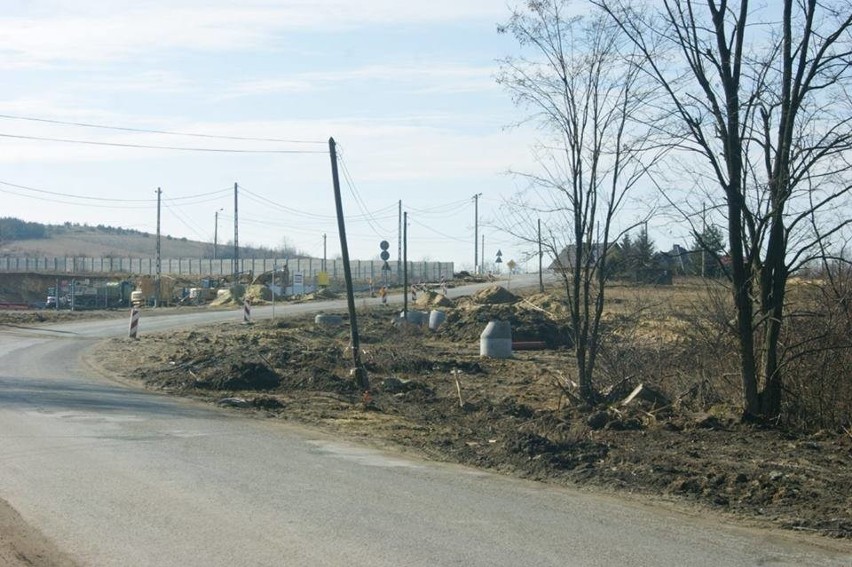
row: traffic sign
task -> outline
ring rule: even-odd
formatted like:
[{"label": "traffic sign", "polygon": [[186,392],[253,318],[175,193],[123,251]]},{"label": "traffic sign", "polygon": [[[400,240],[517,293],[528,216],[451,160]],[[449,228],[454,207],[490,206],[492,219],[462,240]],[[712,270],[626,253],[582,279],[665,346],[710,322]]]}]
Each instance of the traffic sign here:
[{"label": "traffic sign", "polygon": [[380,248],[385,251],[388,250],[390,245],[389,245],[388,241],[384,240],[380,242]]},{"label": "traffic sign", "polygon": [[386,263],[390,256],[388,251],[386,250],[382,250],[380,257]]}]

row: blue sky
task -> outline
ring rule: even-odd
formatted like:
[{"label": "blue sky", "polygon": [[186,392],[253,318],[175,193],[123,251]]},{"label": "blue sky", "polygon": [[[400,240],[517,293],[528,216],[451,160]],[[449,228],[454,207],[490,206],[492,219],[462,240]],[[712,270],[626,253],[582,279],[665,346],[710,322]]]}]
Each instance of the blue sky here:
[{"label": "blue sky", "polygon": [[[473,266],[473,194],[484,193],[479,206],[488,260],[499,246],[506,257],[520,259],[526,250],[487,223],[493,211],[517,184],[505,171],[530,167],[531,132],[503,128],[521,116],[494,80],[498,59],[516,49],[511,38],[496,34],[496,24],[506,19],[509,8],[500,0],[433,1],[428,3],[406,3],[395,0],[180,0],[91,1],[87,0],[6,0],[0,23],[0,115],[0,134],[124,144],[254,150],[309,150],[324,153],[330,135],[338,141],[354,192],[344,178],[344,201],[353,258],[376,257],[379,241],[386,237],[396,249],[398,199],[411,216],[409,258],[454,261],[458,268]],[[235,181],[252,193],[240,200],[240,242],[276,246],[284,240],[307,253],[322,255],[322,233],[329,234],[329,256],[339,254],[328,154],[207,153],[158,149],[128,148],[0,137],[0,182],[61,194],[40,193],[2,184],[3,214],[33,221],[119,225],[154,232],[156,187],[164,189],[163,233],[211,242],[215,211],[220,208],[220,242],[232,237],[233,196],[227,190]],[[89,128],[11,118],[24,117],[152,130],[320,142],[311,144],[226,140]]]},{"label": "blue sky", "polygon": [[[510,14],[505,0],[433,0],[427,3],[376,0],[5,0],[0,22],[0,195],[0,215],[47,223],[105,224],[155,232],[157,186],[163,189],[162,233],[210,242],[213,238],[215,213],[219,208],[219,242],[233,238],[233,182],[243,187],[239,204],[240,244],[279,246],[283,241],[311,255],[322,256],[323,233],[328,234],[329,257],[339,254],[327,142],[331,135],[339,143],[345,169],[343,191],[351,258],[375,259],[380,239],[388,239],[396,259],[398,200],[409,213],[409,259],[454,261],[457,269],[472,269],[474,258],[474,194],[483,194],[479,202],[481,233],[486,236],[485,265],[488,269],[498,249],[520,263],[533,250],[492,225],[498,207],[520,187],[508,171],[535,171],[531,149],[537,134],[530,128],[506,128],[524,117],[495,80],[499,59],[519,51],[513,39],[495,30]],[[244,153],[205,152],[98,145],[102,143],[248,151]],[[292,140],[300,143],[177,136],[153,131]],[[132,128],[137,131],[82,127],[21,118]],[[661,224],[657,244],[663,248],[671,241]],[[16,138],[12,136],[95,142],[90,144]],[[273,150],[313,153],[251,153]]]}]

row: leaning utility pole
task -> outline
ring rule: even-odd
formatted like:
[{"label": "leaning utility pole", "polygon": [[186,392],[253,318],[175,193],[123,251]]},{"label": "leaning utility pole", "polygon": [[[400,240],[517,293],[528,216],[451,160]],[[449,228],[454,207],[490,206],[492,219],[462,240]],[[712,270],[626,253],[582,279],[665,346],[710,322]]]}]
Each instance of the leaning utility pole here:
[{"label": "leaning utility pole", "polygon": [[333,138],[329,138],[329,146],[334,192],[343,263],[345,281],[347,290],[347,300],[350,323],[351,346],[353,354],[354,370],[356,381],[363,392],[368,392],[370,388],[367,372],[360,359],[360,344],[355,307],[353,286],[341,197],[337,162],[336,145]]},{"label": "leaning utility pole", "polygon": [[[479,194],[475,194],[473,198],[475,203],[475,227],[474,244],[475,254],[474,269],[474,273],[478,274],[479,272],[478,265],[479,267],[478,247],[478,243],[479,239],[478,234],[478,201],[482,193],[477,193]],[[484,249],[483,251],[483,260],[484,258]]]},{"label": "leaning utility pole", "polygon": [[159,307],[160,303],[161,287],[161,192],[162,194],[161,188],[158,187],[157,192],[157,213],[156,236],[156,268],[155,291],[155,297],[154,308]]},{"label": "leaning utility pole", "polygon": [[234,253],[233,276],[233,284],[235,287],[238,283],[239,269],[239,251],[238,228],[238,185],[235,181],[234,186]]}]

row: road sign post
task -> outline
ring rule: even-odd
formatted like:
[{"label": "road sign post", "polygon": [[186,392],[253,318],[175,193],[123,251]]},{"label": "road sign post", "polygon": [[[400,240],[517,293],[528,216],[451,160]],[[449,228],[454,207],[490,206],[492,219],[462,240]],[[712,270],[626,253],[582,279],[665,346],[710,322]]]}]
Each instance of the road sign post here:
[{"label": "road sign post", "polygon": [[381,254],[380,252],[380,257],[383,262],[382,271],[383,283],[387,286],[388,276],[390,269],[388,261],[390,256],[388,251],[389,247],[388,241],[384,240],[380,244]]}]

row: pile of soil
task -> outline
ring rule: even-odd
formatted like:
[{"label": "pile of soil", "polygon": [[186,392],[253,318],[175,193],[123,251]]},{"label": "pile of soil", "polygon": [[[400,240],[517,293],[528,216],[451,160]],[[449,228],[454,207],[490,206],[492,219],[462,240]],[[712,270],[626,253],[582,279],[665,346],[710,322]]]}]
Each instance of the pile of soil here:
[{"label": "pile of soil", "polygon": [[470,299],[477,304],[486,304],[490,305],[497,304],[511,304],[519,301],[519,297],[501,286],[495,285],[483,289],[475,293]]},{"label": "pile of soil", "polygon": [[[728,407],[699,408],[679,401],[679,392],[664,392],[648,383],[625,403],[638,384],[626,379],[610,385],[601,404],[593,408],[578,403],[564,371],[572,365],[570,349],[518,352],[509,361],[479,358],[477,338],[489,318],[511,320],[514,329],[545,341],[564,336],[565,328],[548,313],[558,309],[558,301],[539,298],[534,301],[490,303],[460,302],[436,334],[417,326],[394,327],[389,310],[373,309],[359,314],[363,359],[373,387],[368,395],[358,391],[351,377],[348,327],[317,327],[312,317],[259,322],[254,325],[222,324],[205,329],[144,336],[139,340],[115,339],[102,344],[94,354],[103,366],[158,389],[243,408],[274,419],[295,420],[373,444],[394,446],[434,459],[461,463],[540,481],[586,485],[677,500],[792,529],[814,531],[835,537],[852,538],[852,436],[834,431],[808,435],[740,423]],[[493,290],[491,296],[506,297],[505,291]]]},{"label": "pile of soil", "polygon": [[217,307],[233,305],[235,301],[231,292],[229,289],[221,289],[217,291],[217,297],[209,304],[213,307]]},{"label": "pile of soil", "polygon": [[428,308],[453,307],[454,303],[450,298],[442,294],[431,291],[425,291],[417,296],[415,306],[419,308]]},{"label": "pile of soil", "polygon": [[244,300],[248,300],[253,303],[258,303],[266,301],[271,301],[272,297],[271,291],[266,285],[253,284],[246,286],[245,291]]},{"label": "pile of soil", "polygon": [[338,294],[328,288],[321,288],[311,293],[304,296],[304,299],[309,300],[323,300],[336,299],[340,296]]},{"label": "pile of soil", "polygon": [[524,303],[508,304],[504,303],[492,304],[479,304],[468,302],[455,309],[447,311],[446,323],[438,329],[437,336],[450,341],[456,341],[470,345],[478,345],[481,334],[490,321],[508,321],[511,326],[513,340],[521,342],[543,342],[546,347],[552,349],[566,348],[571,345],[570,326],[563,320],[557,320],[545,312]]}]

